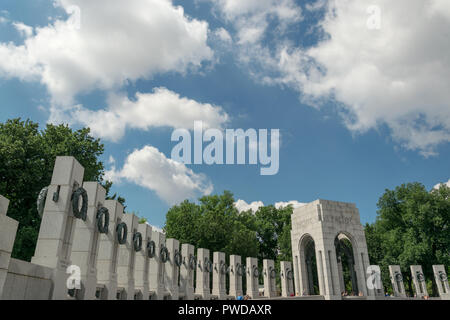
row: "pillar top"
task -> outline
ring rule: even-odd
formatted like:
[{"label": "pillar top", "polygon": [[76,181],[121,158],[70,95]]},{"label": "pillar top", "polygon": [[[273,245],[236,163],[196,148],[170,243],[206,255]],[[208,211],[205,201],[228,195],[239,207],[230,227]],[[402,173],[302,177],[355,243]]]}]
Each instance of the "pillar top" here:
[{"label": "pillar top", "polygon": [[8,210],[9,204],[10,201],[6,198],[1,195],[0,196],[0,215],[6,215]]}]

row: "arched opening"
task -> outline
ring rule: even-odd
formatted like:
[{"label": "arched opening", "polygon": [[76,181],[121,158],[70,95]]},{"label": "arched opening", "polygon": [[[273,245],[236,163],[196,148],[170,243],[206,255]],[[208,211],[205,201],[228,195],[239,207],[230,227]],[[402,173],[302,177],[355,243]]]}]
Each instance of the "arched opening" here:
[{"label": "arched opening", "polygon": [[306,234],[301,241],[301,245],[300,249],[302,253],[302,259],[303,257],[302,266],[304,262],[304,270],[305,274],[303,275],[304,283],[302,295],[320,295],[320,292],[318,276],[317,260],[315,247],[315,243],[312,237]]},{"label": "arched opening", "polygon": [[334,242],[336,250],[336,254],[338,267],[339,276],[341,292],[342,295],[352,295],[356,296],[359,294],[356,271],[355,264],[355,258],[353,252],[353,246],[351,241],[349,237],[342,233],[337,236],[336,237]]}]

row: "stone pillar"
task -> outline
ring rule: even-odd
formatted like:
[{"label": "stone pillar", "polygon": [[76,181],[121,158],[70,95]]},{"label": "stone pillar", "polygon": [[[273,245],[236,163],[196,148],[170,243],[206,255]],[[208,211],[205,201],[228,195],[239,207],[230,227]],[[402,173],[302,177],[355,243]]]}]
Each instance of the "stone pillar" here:
[{"label": "stone pillar", "polygon": [[73,214],[72,205],[72,196],[77,189],[82,186],[84,173],[84,169],[74,157],[57,157],[55,163],[52,179],[49,187],[42,219],[36,248],[34,256],[31,262],[34,264],[45,266],[53,269],[52,281],[53,281],[52,299],[57,300],[68,299],[68,294],[67,281],[69,274],[66,273],[67,268],[72,265],[71,258],[72,246],[74,234],[76,218]]},{"label": "stone pillar", "polygon": [[135,264],[135,287],[137,294],[136,298],[139,300],[149,300],[149,267],[150,259],[147,247],[150,240],[151,242],[152,232],[152,227],[146,223],[143,223],[138,225],[138,232],[141,236],[142,242],[142,246],[141,250],[136,253]]},{"label": "stone pillar", "polygon": [[449,284],[448,279],[444,265],[433,265],[433,271],[435,279],[435,282],[437,286],[439,294],[442,300],[450,300],[450,288]]},{"label": "stone pillar", "polygon": [[247,257],[246,262],[246,266],[247,290],[246,294],[252,298],[258,298],[259,296],[259,275],[258,262],[257,258],[255,258]]},{"label": "stone pillar", "polygon": [[226,287],[226,275],[228,271],[228,268],[226,264],[226,258],[225,253],[221,252],[213,252],[213,278],[212,295],[219,300],[224,300],[227,298]]},{"label": "stone pillar", "polygon": [[419,265],[412,265],[411,267],[410,265],[411,274],[416,294],[416,297],[420,298],[424,296],[428,296],[428,292],[427,291],[425,278],[422,269],[423,268]]},{"label": "stone pillar", "polygon": [[280,267],[281,271],[280,273],[282,292],[282,297],[290,297],[294,294],[294,285],[293,280],[294,276],[292,268],[291,262],[283,261],[280,262]]},{"label": "stone pillar", "polygon": [[400,266],[396,265],[390,265],[389,268],[390,278],[395,298],[396,297],[401,297],[405,298],[406,297],[406,293],[404,285],[403,277],[402,275]]},{"label": "stone pillar", "polygon": [[208,249],[199,248],[197,251],[197,262],[198,260],[197,268],[196,283],[195,294],[199,296],[204,300],[209,300],[211,296],[210,281],[210,273],[209,266],[212,270],[212,264],[210,260],[209,255],[210,254]]},{"label": "stone pillar", "polygon": [[166,246],[169,252],[169,260],[165,263],[166,283],[166,289],[170,295],[172,300],[179,300],[179,287],[178,283],[179,279],[179,271],[181,264],[177,266],[177,260],[182,263],[182,256],[180,261],[179,258],[181,254],[179,241],[175,239],[166,239]]},{"label": "stone pillar", "polygon": [[99,240],[99,247],[97,261],[97,291],[96,295],[97,299],[106,300],[116,300],[117,294],[117,268],[119,245],[117,237],[116,226],[118,222],[122,220],[124,208],[118,201],[112,200],[105,200],[105,207],[109,213],[109,226],[107,234],[101,234]]},{"label": "stone pillar", "polygon": [[[319,284],[320,290],[320,294],[324,296],[326,300],[341,300],[341,288],[339,288],[339,272],[336,251],[334,244],[334,238],[326,238],[324,239],[318,239],[316,243],[316,257],[318,269]],[[323,242],[327,239],[327,245]]]},{"label": "stone pillar", "polygon": [[195,246],[188,244],[182,244],[181,253],[183,257],[183,263],[180,270],[180,297],[182,297],[186,300],[194,300],[194,274],[197,264],[197,259],[194,254],[195,252]]},{"label": "stone pillar", "polygon": [[73,265],[80,267],[81,273],[81,289],[76,291],[75,298],[81,300],[94,300],[97,287],[97,259],[100,235],[97,222],[97,214],[103,206],[105,201],[106,191],[101,185],[96,182],[84,182],[82,187],[86,190],[88,197],[88,208],[86,221],[79,219],[76,220],[71,258]]},{"label": "stone pillar", "polygon": [[230,284],[229,295],[234,297],[236,298],[239,296],[243,296],[242,284],[242,280],[243,272],[244,272],[243,267],[241,263],[241,256],[234,255],[230,255]]},{"label": "stone pillar", "polygon": [[135,262],[136,250],[133,239],[138,227],[139,218],[133,214],[124,214],[121,222],[126,224],[128,230],[125,244],[119,246],[118,259],[118,287],[117,300],[135,300],[135,287],[134,280]]},{"label": "stone pillar", "polygon": [[165,235],[153,229],[152,234],[152,240],[155,245],[155,256],[150,259],[149,281],[150,291],[150,298],[154,300],[163,300],[165,296],[165,283],[164,285],[165,277],[165,269],[164,264],[161,260],[161,249],[165,244]]},{"label": "stone pillar", "polygon": [[18,221],[6,216],[9,204],[9,200],[4,197],[0,195],[0,300],[3,295],[3,289],[5,284],[12,251],[15,239],[18,226]]},{"label": "stone pillar", "polygon": [[369,296],[369,297],[384,296],[384,287],[382,282],[381,269],[378,265],[370,265],[367,269],[367,288]]},{"label": "stone pillar", "polygon": [[273,260],[265,259],[263,261],[263,267],[264,289],[264,297],[273,298],[273,297],[277,296],[276,283],[276,281],[277,273],[275,269],[275,264]]}]

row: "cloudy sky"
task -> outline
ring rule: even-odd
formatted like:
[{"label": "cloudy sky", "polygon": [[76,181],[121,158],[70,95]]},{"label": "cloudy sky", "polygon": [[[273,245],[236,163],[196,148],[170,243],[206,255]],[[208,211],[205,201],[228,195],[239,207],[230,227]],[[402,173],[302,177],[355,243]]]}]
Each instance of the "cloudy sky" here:
[{"label": "cloudy sky", "polygon": [[[296,206],[319,198],[357,203],[363,222],[373,222],[376,215],[376,202],[385,189],[407,182],[420,181],[430,188],[450,179],[450,2],[446,0],[308,0],[194,0],[190,1],[166,0],[2,0],[0,4],[0,121],[15,117],[30,118],[43,126],[47,123],[67,123],[74,128],[91,127],[93,134],[104,141],[107,149],[102,159],[106,165],[108,178],[115,182],[114,190],[126,198],[128,209],[148,218],[153,225],[163,226],[167,208],[185,199],[232,190],[240,209],[255,208],[262,204],[282,205],[289,201]],[[280,167],[277,176],[260,176],[260,166],[187,165],[171,160],[171,133],[178,128],[192,129],[196,120],[202,120],[205,127],[221,129],[280,129]]]}]

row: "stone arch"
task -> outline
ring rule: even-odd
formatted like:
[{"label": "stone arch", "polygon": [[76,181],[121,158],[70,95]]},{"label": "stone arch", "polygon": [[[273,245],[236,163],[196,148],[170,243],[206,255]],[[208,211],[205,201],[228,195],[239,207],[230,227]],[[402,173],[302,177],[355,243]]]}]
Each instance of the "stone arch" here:
[{"label": "stone arch", "polygon": [[300,239],[298,243],[299,270],[300,282],[300,295],[319,295],[321,291],[320,284],[318,268],[318,264],[316,250],[316,243],[314,239],[309,233],[303,235]]},{"label": "stone arch", "polygon": [[[359,253],[357,249],[359,244],[357,242],[354,236],[350,233],[346,231],[339,231],[334,238],[334,246],[336,250],[336,255],[338,268],[339,286],[341,293],[345,291],[350,294],[357,295],[360,293],[365,294],[365,290],[363,290],[366,280],[364,276],[365,271],[364,260],[360,258]],[[349,286],[351,291],[349,293]]]}]

